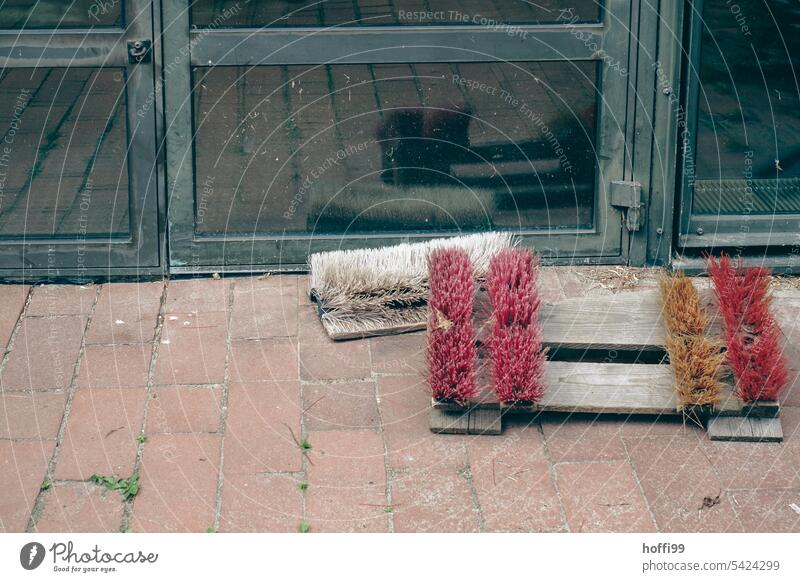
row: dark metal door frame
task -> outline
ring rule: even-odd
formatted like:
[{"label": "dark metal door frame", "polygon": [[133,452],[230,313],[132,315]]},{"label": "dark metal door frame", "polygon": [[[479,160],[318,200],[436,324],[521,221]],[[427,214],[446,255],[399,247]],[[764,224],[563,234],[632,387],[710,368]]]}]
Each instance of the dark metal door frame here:
[{"label": "dark metal door frame", "polygon": [[[130,236],[122,238],[90,238],[68,237],[48,239],[25,239],[3,240],[0,246],[0,277],[7,280],[35,278],[60,279],[96,279],[121,276],[150,276],[163,274],[163,257],[165,245],[162,235],[163,222],[160,217],[159,182],[163,177],[157,146],[160,104],[155,78],[160,64],[158,27],[160,16],[158,3],[151,0],[123,0],[124,25],[120,28],[41,30],[0,30],[0,71],[7,68],[46,67],[113,67],[126,69],[125,94],[127,104],[128,144]],[[139,40],[153,41],[152,62],[137,64],[129,63],[128,41]]]},{"label": "dark metal door frame", "polygon": [[631,234],[629,251],[630,265],[662,266],[671,264],[676,191],[678,139],[685,121],[685,112],[681,97],[682,56],[683,52],[682,37],[684,2],[659,3],[639,2],[631,32],[636,35],[635,65],[630,66],[637,79],[632,85],[629,112],[631,167],[626,170],[626,179],[642,182],[647,225],[641,230]]},{"label": "dark metal door frame", "polygon": [[[686,143],[678,140],[682,148],[675,165],[679,170],[679,203],[676,207],[678,231],[677,242],[679,249],[734,248],[745,250],[749,247],[761,249],[768,247],[778,248],[798,245],[797,227],[800,222],[800,213],[775,215],[749,216],[733,214],[710,215],[692,214],[694,191],[691,167],[696,149],[699,105],[701,97],[700,74],[701,47],[703,24],[703,0],[693,0],[685,4],[687,9],[684,62],[685,72],[685,117]],[[777,260],[777,264],[789,264],[791,258],[787,255],[785,261]]]},{"label": "dark metal door frame", "polygon": [[[638,2],[606,0],[601,24],[556,24],[521,26],[527,37],[524,53],[519,50],[519,39],[485,27],[405,27],[313,29],[191,29],[187,0],[162,0],[164,72],[169,71],[164,93],[166,157],[169,229],[169,271],[183,273],[210,271],[247,272],[267,269],[292,270],[305,267],[305,256],[336,244],[337,248],[387,244],[429,238],[437,235],[371,235],[348,238],[309,235],[200,237],[195,234],[195,189],[191,87],[192,66],[320,64],[340,63],[493,61],[500,59],[523,61],[594,60],[601,69],[598,133],[598,166],[596,189],[595,219],[593,229],[550,231],[546,233],[523,232],[523,238],[533,245],[551,262],[626,263],[630,239],[622,224],[620,211],[611,207],[608,193],[610,182],[626,178],[627,100],[633,79],[616,73],[620,63],[629,64],[632,36],[629,32],[632,14],[638,11]],[[474,46],[492,46],[492,56],[476,51]]]}]

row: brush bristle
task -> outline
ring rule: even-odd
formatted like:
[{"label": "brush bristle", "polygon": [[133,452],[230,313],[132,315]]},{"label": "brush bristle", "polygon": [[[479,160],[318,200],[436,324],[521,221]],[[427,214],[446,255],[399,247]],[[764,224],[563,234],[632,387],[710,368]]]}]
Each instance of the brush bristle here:
[{"label": "brush bristle", "polygon": [[427,295],[428,261],[432,252],[437,249],[450,247],[463,249],[467,252],[477,277],[485,277],[492,257],[501,250],[512,246],[513,234],[506,232],[490,232],[449,238],[442,238],[420,243],[407,243],[383,248],[334,251],[310,255],[310,287],[317,296],[324,300],[331,295],[369,294],[391,290],[407,290],[411,292],[421,289],[423,297]]},{"label": "brush bristle", "polygon": [[727,345],[726,359],[736,378],[736,387],[739,398],[746,402],[762,399],[776,400],[788,381],[788,368],[780,347],[780,330],[770,310],[770,271],[762,267],[745,268],[740,257],[734,264],[729,256],[723,253],[718,262],[709,256],[707,266],[725,324],[725,338]]},{"label": "brush bristle", "polygon": [[463,404],[476,396],[475,367],[477,354],[473,321],[474,296],[475,290],[474,272],[467,253],[464,249],[446,248],[436,250],[430,257],[430,271],[431,293],[429,304],[427,360],[428,366],[428,378],[433,398],[443,400],[450,400]]},{"label": "brush bristle", "polygon": [[492,374],[498,399],[502,402],[538,402],[544,394],[543,378],[547,349],[542,347],[541,332],[537,321],[541,302],[536,283],[539,260],[529,249],[508,249],[500,252],[492,260],[486,284],[492,307],[493,321],[489,343],[492,361]]},{"label": "brush bristle", "polygon": [[724,385],[721,380],[724,356],[721,343],[706,336],[707,319],[702,309],[699,295],[691,279],[680,272],[673,276],[666,277],[660,281],[661,296],[667,333],[666,346],[675,379],[675,387],[681,409],[695,405],[712,405],[721,402]]},{"label": "brush bristle", "polygon": [[394,327],[405,331],[419,323],[417,309],[425,307],[429,292],[428,261],[434,251],[444,248],[456,248],[465,251],[478,279],[485,277],[492,257],[498,252],[513,245],[514,239],[511,233],[489,232],[375,249],[363,249],[318,253],[310,256],[310,292],[324,313],[323,324],[327,318],[326,330],[333,339],[338,335],[352,336],[362,330],[367,335],[380,335],[381,324],[386,332],[394,333]]}]

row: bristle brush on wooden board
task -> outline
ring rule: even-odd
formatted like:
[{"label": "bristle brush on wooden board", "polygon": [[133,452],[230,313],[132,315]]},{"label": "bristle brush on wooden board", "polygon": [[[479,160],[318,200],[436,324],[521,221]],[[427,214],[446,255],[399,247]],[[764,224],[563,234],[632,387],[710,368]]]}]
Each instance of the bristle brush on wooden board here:
[{"label": "bristle brush on wooden board", "polygon": [[429,291],[428,276],[428,259],[431,252],[439,248],[456,247],[467,251],[477,279],[482,279],[486,276],[491,258],[501,250],[515,245],[513,234],[505,232],[489,232],[476,234],[436,239],[420,243],[408,243],[382,248],[333,251],[310,255],[310,295],[318,305],[320,319],[328,335],[335,340],[340,340],[400,333],[425,329],[427,318],[426,303]]}]

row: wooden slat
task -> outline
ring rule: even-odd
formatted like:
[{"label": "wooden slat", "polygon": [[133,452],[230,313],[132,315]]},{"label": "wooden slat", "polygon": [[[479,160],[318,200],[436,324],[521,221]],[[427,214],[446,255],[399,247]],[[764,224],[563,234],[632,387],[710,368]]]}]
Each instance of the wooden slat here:
[{"label": "wooden slat", "polygon": [[[664,352],[665,328],[663,320],[660,293],[659,289],[644,289],[600,296],[570,298],[555,304],[543,304],[540,311],[540,322],[544,344],[552,349],[560,348],[583,349],[601,349],[633,352],[646,351]],[[332,339],[349,339],[379,335],[386,335],[426,329],[425,322],[416,316],[414,324],[382,326],[368,323],[361,332],[331,334]],[[476,326],[479,340],[485,339],[489,329],[488,320],[490,308],[486,294],[481,291],[476,298]],[[700,289],[700,297],[711,321],[708,333],[713,337],[721,337],[721,323],[716,313],[709,289]]]},{"label": "wooden slat", "polygon": [[435,433],[444,434],[468,434],[469,428],[469,412],[453,411],[449,411],[436,408],[431,408],[431,431]]},{"label": "wooden slat", "polygon": [[751,403],[743,405],[742,414],[751,417],[758,417],[775,418],[779,416],[780,404],[776,401],[757,400]]},{"label": "wooden slat", "polygon": [[[731,384],[729,383],[724,386],[722,393],[721,400],[715,407],[715,413],[719,416],[741,416],[743,404],[739,398],[737,397]],[[732,377],[727,379],[732,382]]]},{"label": "wooden slat", "polygon": [[733,387],[730,383],[733,382],[733,378],[729,377],[726,379],[729,383],[724,386],[721,402],[715,408],[715,414],[718,416],[744,416],[773,418],[779,415],[780,406],[778,402],[774,401],[757,401],[748,404],[741,401],[735,393]]},{"label": "wooden slat", "polygon": [[783,439],[782,426],[779,418],[742,417],[724,416],[717,416],[709,419],[707,430],[710,439],[714,441],[766,442],[781,442]]},{"label": "wooden slat", "polygon": [[[553,305],[542,305],[540,315],[544,344],[549,347],[607,349],[623,351],[662,351],[665,338],[663,321],[661,317],[661,302],[658,290],[645,290],[634,292],[625,292],[610,296],[568,299]],[[388,335],[426,329],[426,324],[423,320],[407,325],[391,325],[383,326],[366,322],[358,331],[339,333],[328,330],[329,335],[334,341],[381,335]],[[489,332],[487,323],[489,310],[488,301],[485,294],[481,293],[476,300],[476,325],[480,339]]]},{"label": "wooden slat", "polygon": [[494,394],[488,394],[484,395],[480,395],[466,405],[460,405],[454,402],[440,401],[432,399],[431,404],[432,408],[447,411],[458,411],[463,412],[472,409],[500,409],[500,404]]},{"label": "wooden slat", "polygon": [[[547,387],[543,400],[534,407],[526,406],[503,407],[503,413],[543,411],[589,413],[638,414],[654,414],[679,415],[677,397],[674,392],[672,372],[669,366],[650,364],[618,364],[583,362],[567,362],[547,361],[546,365],[545,382]],[[443,411],[455,412],[469,410],[495,410],[500,407],[493,393],[489,393],[485,386],[486,380],[479,376],[480,399],[461,408],[453,404],[433,402],[432,406]]]},{"label": "wooden slat", "polygon": [[431,431],[440,434],[487,434],[496,435],[502,433],[502,420],[499,408],[489,409],[474,409],[466,412],[460,411],[450,411],[437,408],[431,408]]},{"label": "wooden slat", "polygon": [[[540,321],[543,343],[552,349],[559,348],[609,350],[632,352],[649,351],[664,352],[665,326],[662,316],[662,305],[659,289],[646,289],[602,296],[570,298],[555,304],[542,304],[540,311]],[[477,299],[478,308],[476,317],[479,330],[479,339],[484,339],[489,330],[486,322],[489,309],[487,299],[483,296]],[[719,335],[721,331],[713,310],[709,305],[712,321],[709,331],[710,335]],[[708,292],[701,289],[701,298],[706,305]]]},{"label": "wooden slat", "polygon": [[550,347],[612,349],[630,351],[662,351],[665,340],[664,322],[661,316],[662,307],[658,289],[635,292],[626,292],[608,296],[569,299],[553,305],[542,305],[540,316],[544,343]]},{"label": "wooden slat", "polygon": [[364,322],[359,324],[357,329],[350,331],[340,331],[333,327],[328,320],[322,318],[322,324],[330,338],[335,341],[342,341],[389,335],[396,335],[425,330],[427,326],[427,322],[413,322],[389,325],[385,325],[375,322]]},{"label": "wooden slat", "polygon": [[502,417],[499,409],[476,409],[471,412],[469,416],[469,434],[502,434]]},{"label": "wooden slat", "polygon": [[[547,361],[545,379],[547,387],[543,400],[534,406],[498,406],[497,401],[482,390],[482,400],[469,403],[465,408],[433,402],[430,430],[437,432],[464,434],[500,434],[500,425],[495,423],[501,415],[520,413],[553,412],[605,414],[638,414],[680,416],[687,413],[678,409],[679,402],[673,386],[674,378],[669,365],[649,364],[623,364]],[[709,433],[714,440],[732,440],[762,442],[782,440],[779,418],[767,416],[779,413],[770,402],[745,409],[727,386],[726,397],[709,422]],[[708,409],[697,409],[692,414],[701,416],[695,420],[700,422],[711,413]],[[479,378],[479,386],[485,389],[485,379]]]},{"label": "wooden slat", "polygon": [[537,408],[546,411],[633,414],[655,414],[678,415],[678,401],[673,388],[673,374],[667,365],[639,364],[616,364],[577,362],[547,362],[545,378],[547,388],[544,397]]},{"label": "wooden slat", "polygon": [[[670,366],[655,364],[617,364],[609,363],[548,361],[546,365],[545,382],[547,386],[543,400],[534,406],[501,406],[503,414],[526,413],[541,411],[585,413],[680,415],[685,414],[678,409],[679,402],[674,390],[674,378]],[[778,415],[779,410],[776,403],[758,403],[752,407],[744,406],[733,393],[731,386],[726,386],[722,403],[713,411],[716,417],[743,417],[771,418]],[[463,408],[447,403],[432,403],[434,407],[452,412],[479,409],[497,409],[499,405],[482,373],[478,380],[481,397]],[[710,412],[698,409],[693,413],[704,415]]]}]

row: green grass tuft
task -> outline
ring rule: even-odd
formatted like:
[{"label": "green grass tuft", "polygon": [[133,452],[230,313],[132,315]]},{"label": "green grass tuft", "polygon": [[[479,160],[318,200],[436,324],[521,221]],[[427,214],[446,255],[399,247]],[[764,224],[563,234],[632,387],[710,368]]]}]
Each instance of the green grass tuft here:
[{"label": "green grass tuft", "polygon": [[91,481],[97,484],[105,487],[109,490],[115,491],[119,491],[124,500],[128,500],[136,496],[139,491],[139,478],[138,474],[134,474],[128,479],[118,479],[112,476],[103,476],[94,474],[91,478]]}]

